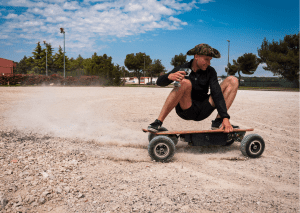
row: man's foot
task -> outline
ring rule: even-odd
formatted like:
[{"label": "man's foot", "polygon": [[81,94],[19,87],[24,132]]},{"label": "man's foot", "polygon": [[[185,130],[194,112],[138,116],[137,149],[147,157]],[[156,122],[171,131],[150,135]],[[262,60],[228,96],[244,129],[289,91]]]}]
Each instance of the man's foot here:
[{"label": "man's foot", "polygon": [[158,132],[159,128],[162,126],[162,122],[160,120],[156,119],[155,121],[148,126],[147,130],[151,132],[155,132],[154,133]]},{"label": "man's foot", "polygon": [[[214,120],[212,120],[212,124],[211,129],[213,130],[220,129],[222,125],[223,119],[221,118],[217,118]],[[233,125],[231,126],[235,129],[239,129],[239,126]]]}]

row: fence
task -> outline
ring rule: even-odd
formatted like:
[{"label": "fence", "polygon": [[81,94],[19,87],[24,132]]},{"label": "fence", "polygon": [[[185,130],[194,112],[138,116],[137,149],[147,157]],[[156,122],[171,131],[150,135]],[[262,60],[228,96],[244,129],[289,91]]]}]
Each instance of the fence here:
[{"label": "fence", "polygon": [[[81,69],[76,69],[78,70],[67,70],[65,71],[65,75],[66,77],[70,76],[75,77],[79,77],[85,75],[85,71]],[[21,73],[12,73],[15,74],[27,74],[38,75],[42,75],[46,76],[46,72],[45,70],[41,70],[36,68],[34,70]],[[58,74],[62,76],[64,76],[64,70],[62,69],[49,69],[47,70],[48,76],[50,76],[54,74]]]},{"label": "fence", "polygon": [[41,75],[19,74],[3,74],[1,75],[0,76],[0,85],[18,85],[16,84],[25,85],[75,85],[73,86],[82,85],[88,86],[95,85],[109,85],[109,82],[105,79],[98,76],[85,76],[75,77],[69,76],[65,78],[62,76],[58,74],[53,74],[49,76]]},{"label": "fence", "polygon": [[276,87],[291,88],[295,87],[295,84],[292,82],[287,81],[283,79],[273,80],[272,81],[256,80],[245,79],[243,83],[241,81],[241,86],[256,87]]}]

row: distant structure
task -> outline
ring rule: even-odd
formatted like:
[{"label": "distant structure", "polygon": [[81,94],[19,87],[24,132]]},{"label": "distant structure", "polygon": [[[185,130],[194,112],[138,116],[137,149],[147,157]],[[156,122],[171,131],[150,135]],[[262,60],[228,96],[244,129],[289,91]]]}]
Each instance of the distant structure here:
[{"label": "distant structure", "polygon": [[16,63],[14,63],[14,61],[2,58],[0,58],[0,74],[13,74],[14,72],[14,68],[16,68]]},{"label": "distant structure", "polygon": [[[159,77],[152,77],[152,83],[149,81],[151,81],[151,77],[140,77],[140,82],[141,80],[140,84],[153,84],[155,85],[158,78]],[[126,84],[137,84],[139,83],[138,78],[139,77],[121,77],[121,78],[125,83]]]}]

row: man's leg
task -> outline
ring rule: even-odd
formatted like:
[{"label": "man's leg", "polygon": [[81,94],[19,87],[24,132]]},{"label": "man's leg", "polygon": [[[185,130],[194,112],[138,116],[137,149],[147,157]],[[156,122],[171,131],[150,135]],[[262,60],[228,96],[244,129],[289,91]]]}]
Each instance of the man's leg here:
[{"label": "man's leg", "polygon": [[167,116],[176,106],[179,102],[181,108],[184,110],[190,108],[192,104],[191,95],[192,85],[189,79],[183,79],[181,82],[181,86],[179,87],[175,87],[171,92],[167,98],[165,103],[162,109],[158,118],[162,123]]},{"label": "man's leg", "polygon": [[[225,101],[227,110],[229,109],[233,102],[236,96],[238,88],[238,80],[237,78],[233,76],[230,76],[226,78],[220,85]],[[210,95],[209,101],[212,106],[215,107],[215,105],[211,96]],[[220,118],[220,116],[218,113],[216,118]]]},{"label": "man's leg", "polygon": [[191,95],[192,85],[190,81],[191,80],[183,79],[181,82],[181,86],[179,87],[175,87],[171,92],[167,98],[158,118],[152,123],[148,127],[148,131],[155,132],[159,131],[160,126],[161,128],[162,123],[167,116],[176,106],[179,102],[181,108],[184,110],[190,108],[192,105]]}]

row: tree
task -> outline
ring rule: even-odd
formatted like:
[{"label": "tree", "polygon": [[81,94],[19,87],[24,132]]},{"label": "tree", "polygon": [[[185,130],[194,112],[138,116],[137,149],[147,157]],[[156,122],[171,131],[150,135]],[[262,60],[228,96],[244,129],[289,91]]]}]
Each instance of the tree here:
[{"label": "tree", "polygon": [[17,63],[16,69],[15,73],[22,74],[27,74],[28,66],[27,62],[26,64],[27,57],[25,56],[24,55],[23,59],[21,59],[19,63]]},{"label": "tree", "polygon": [[[54,69],[62,71],[64,68],[64,54],[62,49],[60,45],[58,51],[54,56],[53,59],[53,67]],[[69,60],[67,56],[65,54],[65,68],[66,70],[69,69]]]},{"label": "tree", "polygon": [[151,58],[144,53],[139,52],[138,54],[137,52],[135,56],[134,53],[130,54],[127,54],[124,63],[127,68],[134,71],[139,80],[139,84],[140,84],[140,80],[141,74],[144,68],[145,65],[145,67],[149,67],[149,66],[152,62]]},{"label": "tree", "polygon": [[79,54],[77,58],[76,59],[72,58],[69,60],[70,64],[69,70],[70,68],[70,73],[72,73],[72,75],[79,76],[83,74],[84,70],[84,61],[83,57]]},{"label": "tree", "polygon": [[105,53],[103,56],[98,56],[95,52],[91,59],[84,60],[84,65],[86,72],[87,75],[95,75],[100,77],[104,80],[104,84],[111,85],[117,84],[118,80],[121,76],[121,72],[118,67],[116,69],[112,61],[112,57],[108,57]]},{"label": "tree", "polygon": [[152,82],[152,78],[153,74],[158,76],[161,72],[165,72],[166,70],[164,66],[162,65],[161,60],[157,59],[155,59],[153,63],[152,63],[148,69],[150,73],[151,78],[151,82]]},{"label": "tree", "polygon": [[28,69],[27,69],[26,73],[29,74],[33,74],[36,72],[32,71],[34,67],[34,61],[33,57],[30,57],[25,60],[25,61]]},{"label": "tree", "polygon": [[181,52],[179,55],[175,55],[173,59],[172,57],[171,63],[169,63],[175,67],[179,66],[180,65],[185,64],[187,62],[186,58],[187,56],[182,54]]},{"label": "tree", "polygon": [[[48,74],[50,70],[53,69],[53,50],[54,50],[51,45],[51,43],[45,43],[46,47],[47,48],[43,49],[44,54],[43,61],[45,64],[46,62],[46,54],[47,56],[47,66]],[[47,55],[46,53],[47,50]],[[46,68],[46,63],[45,66]]]},{"label": "tree", "polygon": [[230,62],[228,65],[229,66],[225,68],[225,71],[230,75],[234,75],[238,72],[238,68],[237,63],[234,59],[233,61],[233,65],[232,66]]},{"label": "tree", "polygon": [[115,86],[119,86],[121,83],[121,77],[123,69],[123,68],[126,69],[123,67],[121,67],[117,64],[118,65],[114,66],[113,73],[113,85]]},{"label": "tree", "polygon": [[84,60],[82,56],[81,57],[80,53],[74,62],[75,66],[75,69],[83,69],[84,68],[83,64]]},{"label": "tree", "polygon": [[244,74],[251,75],[255,72],[257,68],[260,63],[260,60],[255,54],[251,53],[245,53],[244,55],[239,57],[237,60],[238,61],[233,60],[233,64],[232,66],[229,62],[229,65],[226,71],[231,75],[235,75],[236,72],[238,72],[239,78],[239,83],[240,85],[241,76],[240,72],[242,72]]},{"label": "tree", "polygon": [[86,73],[88,75],[95,75],[108,78],[109,74],[109,70],[113,70],[112,57],[108,57],[105,53],[103,56],[98,56],[96,52],[95,52],[90,60],[87,61],[87,63],[85,63]]},{"label": "tree", "polygon": [[42,59],[43,59],[44,53],[40,44],[40,42],[38,42],[36,47],[32,53],[33,55],[32,60],[33,58],[32,70],[34,73],[39,74],[43,73],[45,70],[45,61],[44,63]]},{"label": "tree", "polygon": [[274,76],[279,76],[289,81],[294,83],[295,87],[299,87],[299,33],[292,35],[286,35],[283,40],[268,42],[265,37],[260,49],[258,49],[258,54],[262,62],[267,65],[262,69],[273,72]]}]

